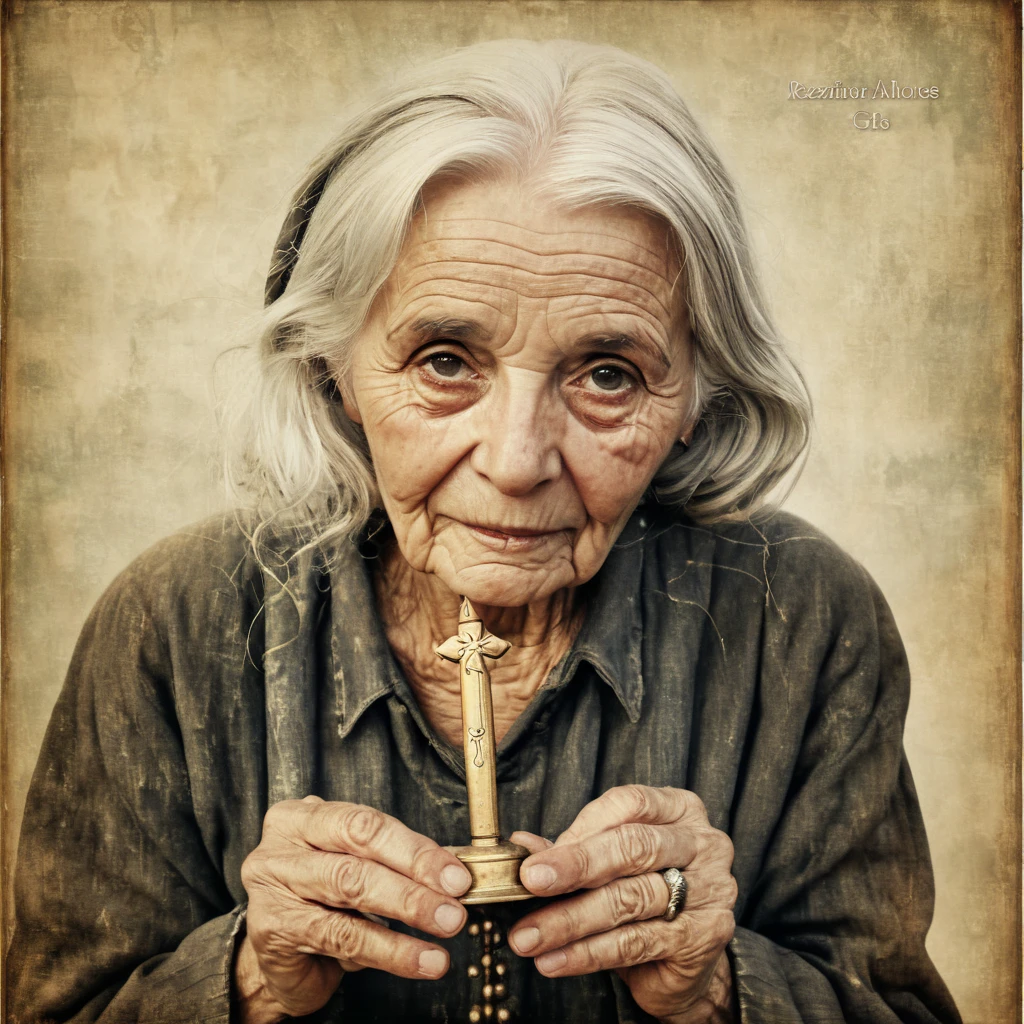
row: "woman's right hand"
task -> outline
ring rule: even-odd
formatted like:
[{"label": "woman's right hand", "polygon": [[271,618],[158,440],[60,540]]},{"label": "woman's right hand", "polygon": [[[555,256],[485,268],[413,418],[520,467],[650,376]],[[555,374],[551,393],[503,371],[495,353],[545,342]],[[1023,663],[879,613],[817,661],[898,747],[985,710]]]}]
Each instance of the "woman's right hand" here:
[{"label": "woman's right hand", "polygon": [[241,878],[248,895],[246,934],[238,950],[234,972],[234,996],[239,1022],[258,1024],[311,1013],[323,1006],[336,989],[344,972],[370,967],[406,978],[441,978],[449,968],[448,953],[441,947],[389,929],[361,915],[370,914],[402,922],[418,930],[444,937],[455,935],[464,925],[467,911],[454,897],[467,890],[472,878],[458,859],[428,838],[412,831],[396,819],[367,806],[309,798],[278,803],[267,812],[261,842],[242,864]]}]

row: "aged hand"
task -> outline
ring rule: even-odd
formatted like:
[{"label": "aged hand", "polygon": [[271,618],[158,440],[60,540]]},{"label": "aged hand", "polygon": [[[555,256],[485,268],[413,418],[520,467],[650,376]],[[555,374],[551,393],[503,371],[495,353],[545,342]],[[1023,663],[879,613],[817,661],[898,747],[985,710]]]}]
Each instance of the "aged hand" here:
[{"label": "aged hand", "polygon": [[466,891],[472,879],[463,864],[435,843],[372,807],[309,798],[278,803],[266,815],[261,843],[242,864],[241,877],[248,895],[247,931],[235,963],[235,998],[240,1020],[251,1024],[307,1015],[323,1006],[337,987],[344,972],[370,967],[408,978],[439,978],[448,971],[448,954],[442,947],[393,931],[364,917],[363,913],[393,919],[437,936],[452,936],[465,925],[466,910],[454,897]]},{"label": "aged hand", "polygon": [[[524,885],[537,895],[552,896],[583,890],[531,913],[517,923],[508,938],[515,952],[536,958],[536,966],[545,976],[556,977],[613,969],[622,977],[639,1006],[651,1015],[674,1024],[692,1024],[731,1019],[731,976],[724,949],[733,935],[736,882],[730,874],[734,850],[728,836],[710,826],[704,806],[694,793],[680,789],[627,786],[611,789],[582,809],[573,824],[554,844],[529,833],[517,832],[511,838],[532,851],[521,868]],[[689,887],[684,910],[671,922],[663,919],[669,896],[668,886],[657,870],[675,866],[683,870]]]}]

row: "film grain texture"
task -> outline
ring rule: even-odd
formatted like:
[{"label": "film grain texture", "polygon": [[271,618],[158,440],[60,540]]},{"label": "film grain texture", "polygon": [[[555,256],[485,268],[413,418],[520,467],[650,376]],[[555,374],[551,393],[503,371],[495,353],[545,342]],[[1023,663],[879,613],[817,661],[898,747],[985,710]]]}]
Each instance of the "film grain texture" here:
[{"label": "film grain texture", "polygon": [[63,2],[16,0],[7,6],[5,77],[6,349],[4,383],[4,740],[5,874],[11,871],[22,807],[41,737],[81,623],[104,587],[133,556],[161,536],[220,507],[212,382],[216,358],[258,304],[274,237],[300,169],[330,137],[346,106],[398,69],[458,45],[499,37],[568,37],[623,46],[665,67],[706,125],[741,186],[776,315],[810,384],[817,415],[813,454],[788,506],[818,524],[867,566],[889,599],[907,646],[915,683],[905,739],[931,840],[938,895],[930,950],[969,1023],[1019,1020],[1018,549],[1019,122],[1018,14],[1001,2],[496,2]]}]

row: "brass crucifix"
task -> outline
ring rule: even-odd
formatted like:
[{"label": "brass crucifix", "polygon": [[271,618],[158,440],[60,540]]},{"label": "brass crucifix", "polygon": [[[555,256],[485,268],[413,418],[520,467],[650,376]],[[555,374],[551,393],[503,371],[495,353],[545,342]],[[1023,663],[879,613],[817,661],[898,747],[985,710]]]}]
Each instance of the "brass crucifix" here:
[{"label": "brass crucifix", "polygon": [[519,865],[530,851],[502,839],[499,825],[496,768],[496,749],[490,680],[485,658],[497,659],[508,651],[512,644],[489,633],[467,598],[463,597],[460,609],[458,633],[435,649],[441,658],[460,664],[460,672],[465,760],[471,845],[448,848],[468,867],[474,882],[461,900],[465,904],[497,903],[531,898],[532,894],[519,882]]}]

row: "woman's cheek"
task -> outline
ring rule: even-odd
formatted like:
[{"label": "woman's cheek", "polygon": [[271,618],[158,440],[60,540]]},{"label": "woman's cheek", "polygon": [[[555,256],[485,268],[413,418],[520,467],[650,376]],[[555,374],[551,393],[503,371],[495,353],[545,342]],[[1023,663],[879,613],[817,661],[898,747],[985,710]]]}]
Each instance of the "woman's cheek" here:
[{"label": "woman's cheek", "polygon": [[431,557],[434,552],[434,539],[432,525],[424,507],[420,506],[414,510],[403,515],[389,509],[389,517],[399,548],[407,562],[418,571],[428,571]]},{"label": "woman's cheek", "polygon": [[641,421],[612,430],[597,432],[585,429],[572,431],[566,443],[566,460],[590,519],[609,526],[625,519],[637,504],[674,441],[674,435],[671,430],[653,428],[651,424]]},{"label": "woman's cheek", "polygon": [[376,405],[371,416],[364,421],[364,429],[369,445],[379,486],[402,508],[426,502],[430,493],[456,465],[461,457],[459,429],[450,420],[426,415],[416,404],[403,400],[407,396],[397,395]]}]

